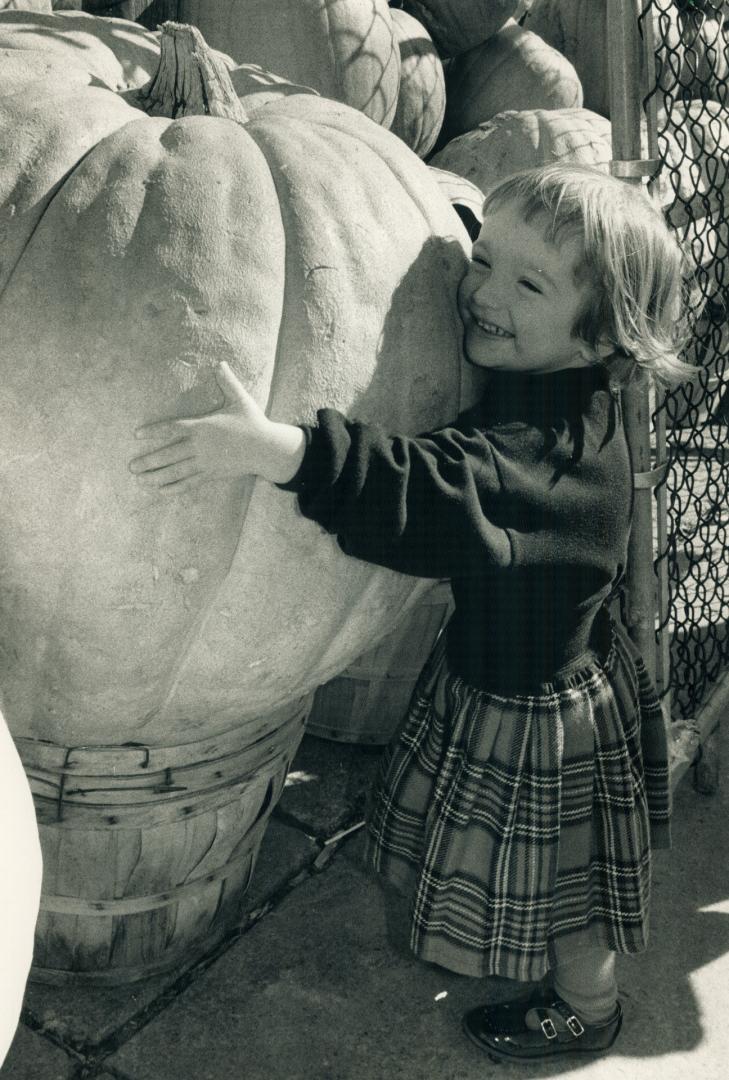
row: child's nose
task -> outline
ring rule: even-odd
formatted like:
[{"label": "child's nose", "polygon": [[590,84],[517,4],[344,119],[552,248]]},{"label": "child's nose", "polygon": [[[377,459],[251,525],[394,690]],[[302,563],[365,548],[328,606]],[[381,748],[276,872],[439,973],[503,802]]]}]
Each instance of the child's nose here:
[{"label": "child's nose", "polygon": [[489,270],[480,277],[473,294],[474,299],[481,305],[497,307],[505,302],[506,298],[506,292],[505,283],[499,279],[493,270]]}]

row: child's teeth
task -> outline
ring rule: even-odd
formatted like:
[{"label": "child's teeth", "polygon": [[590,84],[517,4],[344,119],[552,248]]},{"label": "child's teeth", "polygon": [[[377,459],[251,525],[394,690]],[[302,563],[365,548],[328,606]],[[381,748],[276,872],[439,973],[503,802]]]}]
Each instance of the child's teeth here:
[{"label": "child's teeth", "polygon": [[510,336],[506,331],[494,324],[487,322],[477,320],[479,326],[487,332],[500,336],[506,337]]}]

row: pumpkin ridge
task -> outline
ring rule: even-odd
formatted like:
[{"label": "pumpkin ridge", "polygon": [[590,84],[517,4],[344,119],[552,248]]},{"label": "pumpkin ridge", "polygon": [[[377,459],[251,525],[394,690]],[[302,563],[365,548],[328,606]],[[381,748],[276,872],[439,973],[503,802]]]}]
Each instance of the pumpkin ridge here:
[{"label": "pumpkin ridge", "polygon": [[14,273],[28,249],[36,233],[56,199],[61,193],[66,184],[93,153],[108,139],[114,136],[131,123],[137,122],[137,118],[133,117],[91,145],[55,183],[43,209],[31,228],[12,266],[4,280],[0,279],[0,304],[13,280]]},{"label": "pumpkin ridge", "polygon": [[326,34],[322,37],[326,42],[327,50],[330,58],[334,79],[334,84],[338,91],[344,86],[344,80],[342,66],[336,54],[332,34],[331,18],[328,5],[324,4],[322,11],[326,22]]},{"label": "pumpkin ridge", "polygon": [[[375,100],[380,90],[380,81],[378,81],[372,89],[369,97],[358,105],[358,111],[366,112],[367,107]],[[348,56],[348,63],[352,62],[357,57],[364,54],[366,36],[359,43],[353,53]],[[399,50],[391,27],[390,36],[392,47],[388,63],[392,63],[392,58],[399,55]],[[335,57],[335,69],[339,84],[344,86],[344,79],[339,77],[342,70],[341,61],[337,62]],[[374,20],[378,18],[377,12],[373,10],[373,18],[369,28],[371,30],[374,24]],[[327,22],[330,19],[327,7]],[[327,38],[331,42],[332,38],[330,33]],[[388,65],[381,70],[383,75]],[[394,100],[396,107],[397,93]],[[395,110],[393,107],[393,116]]]},{"label": "pumpkin ridge", "polygon": [[[134,730],[141,732],[146,725],[163,718],[168,707],[173,700],[180,684],[186,675],[187,662],[198,644],[208,620],[216,614],[214,610],[217,599],[226,587],[231,570],[239,559],[244,539],[244,532],[248,508],[259,480],[251,476],[246,482],[244,490],[238,500],[238,532],[225,567],[210,588],[204,601],[187,627],[176,659],[164,675],[163,688],[159,691],[157,705],[141,717],[134,719]],[[261,157],[265,162],[277,195],[279,190],[274,173],[260,143],[254,139]],[[167,120],[166,130],[179,124],[184,124],[188,117],[182,116],[176,119],[164,117],[154,117],[158,120]],[[278,369],[278,347],[273,369],[274,375],[270,383],[266,412],[269,407],[273,391],[276,373]],[[252,137],[247,124],[237,120],[233,120]],[[285,216],[281,214],[282,227],[286,236]],[[210,119],[222,120],[234,118],[223,116],[215,116]],[[282,313],[286,310],[286,297],[284,293]],[[277,199],[280,212],[281,201]],[[285,250],[289,250],[287,242]]]},{"label": "pumpkin ridge", "polygon": [[[12,224],[1,229],[4,268],[0,268],[0,300],[2,299],[20,261],[53,200],[89,152],[102,140],[122,128],[137,116],[122,105],[123,115],[118,118],[111,109],[105,107],[102,120],[84,123],[84,116],[94,117],[102,94],[105,102],[117,109],[116,100],[120,95],[79,64],[73,64],[74,78],[58,87],[54,81],[69,70],[58,57],[49,54],[47,69],[37,74],[24,64],[35,55],[32,49],[0,48],[0,58],[7,58],[12,73],[15,65],[19,65],[14,94],[5,98],[0,113],[0,143],[7,138],[11,148],[4,146],[7,165],[0,166],[1,201],[15,204],[16,210]],[[57,162],[56,148],[67,136],[66,115],[75,119],[69,151]],[[23,133],[16,143],[10,130],[13,125]],[[52,107],[53,119],[45,123],[39,121]]]},{"label": "pumpkin ridge", "polygon": [[[427,207],[427,201],[410,181],[410,174],[420,170],[428,177],[428,166],[418,158],[417,164],[408,159],[408,175],[398,162],[394,154],[387,154],[384,147],[378,148],[379,163],[385,166],[417,208],[423,221],[427,224],[431,222]],[[458,411],[462,408],[467,397],[472,390],[468,377],[470,373],[462,362],[458,370],[457,387]],[[266,413],[273,403],[274,393],[280,381],[284,376],[285,365],[278,363],[278,348],[277,361],[274,367]],[[308,121],[317,127],[341,134],[343,130],[325,115]],[[371,149],[371,142],[358,133],[348,129],[346,135],[367,149]],[[380,127],[377,137],[383,143],[389,142],[393,137],[399,146],[400,140],[385,129]],[[246,128],[253,138],[253,129],[260,124],[267,123],[264,117],[256,116]],[[454,211],[454,241],[459,230],[465,235],[466,231]],[[270,166],[264,147],[260,141],[256,140],[258,148]],[[287,242],[288,234],[285,217],[282,212],[282,222]],[[279,190],[274,170],[270,170],[277,193]],[[289,289],[290,278],[287,266],[285,291]],[[288,309],[285,296],[282,314]],[[349,106],[343,105],[342,108],[351,111]],[[375,133],[368,131],[371,140]],[[470,239],[466,243],[470,251]],[[286,253],[290,248],[286,242]]]},{"label": "pumpkin ridge", "polygon": [[[284,291],[284,301],[276,355],[266,408],[267,416],[273,407],[276,391],[281,382],[286,376],[286,365],[279,362],[280,354],[281,329],[286,310],[290,310],[288,302],[290,298],[291,283],[294,279],[294,275],[290,274],[288,232],[286,217],[282,211],[281,218],[286,240],[286,267]],[[425,200],[408,180],[404,170],[398,167],[394,155],[388,155],[381,149],[378,155],[379,163],[385,166],[417,208],[423,221],[428,225],[430,220]],[[342,129],[324,117],[313,120],[312,126],[342,134]],[[269,161],[264,142],[255,141],[270,169],[273,183],[278,194],[280,190],[275,172]],[[465,387],[464,368],[462,364],[459,369],[457,393],[459,403],[463,398]],[[371,149],[371,143],[357,133],[348,130],[345,134],[367,149]],[[256,120],[263,126],[266,122],[264,117],[255,117],[247,129],[253,138],[252,127],[256,126]],[[385,129],[380,129],[384,134],[383,141],[395,138]],[[419,167],[427,171],[427,166],[418,160]],[[414,169],[413,163],[408,161],[409,171]]]},{"label": "pumpkin ridge", "polygon": [[[378,147],[380,162],[385,164],[417,205],[425,221],[429,220],[423,199],[416,199],[414,192],[406,181],[404,170],[398,168],[393,156],[386,154],[384,147]],[[341,127],[331,122],[327,116],[312,118],[307,118],[310,122],[323,129],[327,129],[340,134],[344,131]],[[367,149],[371,148],[371,142],[358,132],[353,132],[350,127],[345,134]],[[265,118],[258,115],[251,119],[253,124],[265,122]],[[380,129],[386,133],[385,138],[398,138],[384,128]],[[413,171],[419,167],[408,160],[408,169]],[[427,169],[426,164],[418,159],[420,169]],[[342,107],[351,111],[351,106],[342,105]],[[273,110],[269,107],[269,116],[273,116]],[[369,138],[377,137],[368,131]],[[251,131],[250,125],[247,130]],[[398,139],[398,144],[402,141]]]},{"label": "pumpkin ridge", "polygon": [[[275,156],[264,140],[256,139],[254,133],[257,119],[264,124],[266,119],[255,117],[243,126],[247,133],[255,143],[261,157],[265,163],[276,194],[280,220],[284,238],[284,292],[277,338],[276,353],[267,398],[264,409],[267,415],[273,404],[274,392],[281,377],[280,352],[281,327],[287,307],[287,295],[290,291],[290,245],[286,217],[282,210],[281,186],[271,160]],[[251,478],[253,482],[250,487],[250,492],[246,500],[246,510],[257,478]],[[237,542],[231,565],[231,568],[239,547]],[[245,521],[244,514],[241,528]]]},{"label": "pumpkin ridge", "polygon": [[[160,45],[160,64],[150,83],[139,91],[140,100],[146,93],[149,100],[165,78],[174,91],[180,83],[199,82],[199,86],[189,87],[200,92],[202,109],[199,104],[191,103],[189,96],[173,106],[175,115],[181,110],[183,117],[203,113],[219,119],[230,119],[244,127],[249,118],[236,96],[227,70],[218,60],[214,51],[210,49],[199,30],[193,26],[169,21],[163,24]],[[136,723],[140,728],[163,714],[174,696],[184,674],[188,659],[204,629],[217,599],[225,586],[231,570],[239,556],[248,507],[258,479],[250,477],[238,502],[239,522],[238,534],[226,568],[210,589],[205,601],[188,627],[176,661],[166,675],[166,687],[161,693],[157,706]],[[140,101],[140,107],[151,115],[156,115],[154,104],[149,110]],[[276,190],[276,181],[267,158],[263,155]],[[220,92],[211,94],[210,90],[216,91],[216,84]],[[269,403],[273,387],[269,387]],[[282,226],[286,232],[282,214]]]},{"label": "pumpkin ridge", "polygon": [[208,619],[212,617],[214,604],[225,587],[232,569],[238,558],[241,549],[248,508],[258,481],[258,477],[250,477],[246,483],[242,496],[239,501],[239,526],[237,538],[224,571],[211,587],[205,600],[187,629],[176,660],[165,675],[165,689],[160,691],[156,706],[134,722],[136,731],[142,731],[145,725],[162,717],[174,697],[186,670],[187,662],[202,634]]},{"label": "pumpkin ridge", "polygon": [[399,136],[421,159],[427,158],[435,145],[443,125],[446,103],[446,89],[444,68],[431,37],[424,25],[402,8],[392,8],[390,12],[394,38],[400,59],[400,84],[396,111],[389,129]]},{"label": "pumpkin ridge", "polygon": [[[258,482],[257,478],[249,477],[239,503],[239,523],[238,534],[227,565],[216,582],[211,587],[204,603],[200,607],[187,629],[176,660],[165,675],[165,688],[160,693],[156,706],[142,717],[135,720],[135,730],[141,731],[145,725],[163,717],[186,674],[187,662],[203,634],[206,623],[214,616],[215,603],[225,587],[233,567],[241,556],[247,512]],[[287,293],[290,289],[288,267],[290,248],[285,216],[282,211],[279,186],[275,172],[265,151],[265,142],[255,139],[248,123],[229,117],[214,117],[218,119],[232,119],[243,127],[254,141],[261,157],[265,161],[276,194],[285,241],[284,290],[282,317],[287,308]],[[279,370],[280,324],[276,352],[265,409],[267,414],[271,406]],[[185,121],[184,116],[169,122],[175,124]],[[174,42],[175,38],[172,24],[169,32]],[[201,35],[196,31],[203,45],[208,48]]]},{"label": "pumpkin ridge", "polygon": [[[394,155],[386,154],[383,147],[379,153],[379,162],[385,166],[417,208],[424,222],[430,222],[426,201],[409,181],[404,169],[400,168]],[[471,389],[467,378],[468,372],[463,363],[458,370],[457,398],[459,411]],[[285,365],[278,364],[278,350],[267,406],[267,412],[273,401],[274,392],[283,374]],[[325,116],[312,121],[318,127],[339,133],[343,130]],[[354,139],[363,146],[369,148],[371,144],[361,136],[350,129],[346,133],[348,137]],[[418,165],[408,160],[408,171],[413,172],[421,168],[426,175],[429,167],[418,159]],[[253,137],[252,129],[259,123],[265,123],[265,118],[254,117],[247,129]],[[383,132],[379,137],[383,143],[392,138],[398,139],[385,129],[379,129]],[[454,239],[460,226],[464,234],[466,229],[460,223],[454,210]],[[263,146],[256,140],[257,146],[270,165]],[[285,217],[282,212],[282,222],[285,234],[288,239]],[[274,186],[279,190],[273,169],[271,171]],[[285,290],[288,290],[290,278],[287,271]],[[287,310],[285,301],[281,314]],[[288,254],[289,247],[287,242],[285,250]],[[342,108],[349,109],[348,105]],[[470,250],[470,240],[468,244]]]},{"label": "pumpkin ridge", "polygon": [[[372,122],[375,129],[373,133],[366,118],[361,122],[367,125],[367,139],[364,132],[353,131],[351,127],[345,129],[331,122],[326,114],[320,117],[307,117],[305,122],[315,129],[334,132],[339,136],[343,135],[371,153],[373,137],[386,141],[398,138]],[[273,110],[269,109],[268,114],[256,114],[246,126],[246,131],[254,140],[269,169],[276,194],[280,195],[283,190],[277,176],[278,171],[272,161],[276,160],[276,151],[269,146],[264,138],[259,140],[255,135],[256,130],[264,130],[268,122],[273,119]],[[408,181],[405,171],[398,167],[393,155],[387,154],[384,148],[378,147],[378,160],[380,165],[384,165],[416,206],[424,222],[429,222],[426,202]],[[288,205],[288,200],[278,199],[285,239],[286,263],[284,281],[284,303],[282,307],[282,321],[286,311],[291,309],[288,303],[294,275],[290,273],[289,252],[293,249],[289,242],[289,232],[287,218],[283,211],[283,205]],[[276,391],[282,379],[286,378],[285,365],[279,362],[280,357],[279,350],[281,344],[277,344],[277,352],[266,407],[267,414],[273,405]],[[292,118],[289,122],[294,135],[300,120]],[[342,104],[340,107],[349,113],[354,112],[350,107]],[[409,171],[416,168],[412,161],[408,160]],[[421,162],[417,163],[422,170],[428,168]],[[284,117],[278,116],[277,122],[280,126]],[[282,323],[279,327],[279,343],[281,339],[281,329]]]}]

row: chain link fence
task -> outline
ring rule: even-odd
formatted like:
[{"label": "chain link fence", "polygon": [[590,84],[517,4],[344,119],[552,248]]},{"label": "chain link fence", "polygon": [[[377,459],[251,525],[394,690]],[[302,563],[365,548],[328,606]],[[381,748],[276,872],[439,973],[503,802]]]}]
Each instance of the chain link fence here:
[{"label": "chain link fence", "polygon": [[729,665],[729,449],[727,442],[729,415],[729,204],[728,168],[729,160],[729,2],[719,0],[643,0],[639,20],[645,69],[646,155],[662,162],[651,186],[664,207],[667,219],[690,253],[695,266],[699,293],[695,306],[695,336],[684,358],[699,369],[697,378],[652,403],[652,440],[655,464],[664,467],[655,492],[654,550],[657,587],[657,679],[677,718],[695,718],[708,691]]}]

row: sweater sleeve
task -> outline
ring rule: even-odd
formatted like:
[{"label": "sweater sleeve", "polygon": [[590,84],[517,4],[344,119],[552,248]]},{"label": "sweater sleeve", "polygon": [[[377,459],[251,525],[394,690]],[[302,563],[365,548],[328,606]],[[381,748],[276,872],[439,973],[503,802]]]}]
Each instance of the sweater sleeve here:
[{"label": "sweater sleeve", "polygon": [[475,427],[451,427],[417,438],[388,436],[379,426],[350,421],[334,409],[323,409],[317,414],[318,425],[304,429],[307,447],[301,467],[292,481],[279,487],[296,492],[301,512],[337,537],[340,547],[349,555],[405,573],[426,577],[468,577],[483,572],[484,560],[507,566],[512,556],[507,531],[497,524],[501,485],[492,447],[485,433]]}]

